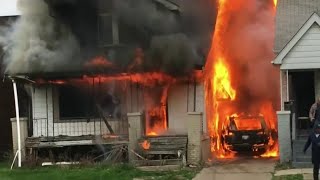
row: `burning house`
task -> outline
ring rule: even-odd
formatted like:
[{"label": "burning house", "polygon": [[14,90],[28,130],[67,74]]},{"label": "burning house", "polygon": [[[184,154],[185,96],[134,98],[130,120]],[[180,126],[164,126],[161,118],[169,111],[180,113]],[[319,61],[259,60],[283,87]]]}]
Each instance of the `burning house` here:
[{"label": "burning house", "polygon": [[[201,10],[193,8],[189,3],[180,4],[165,0],[143,0],[132,2],[127,0],[115,1],[106,1],[102,0],[90,1],[73,0],[67,1],[45,0],[34,0],[29,2],[19,1],[18,6],[22,14],[17,23],[13,24],[13,31],[6,31],[5,36],[9,38],[3,43],[6,48],[4,58],[5,72],[7,76],[24,87],[23,91],[28,94],[29,110],[25,121],[21,121],[23,127],[27,128],[27,134],[23,133],[21,138],[26,149],[34,152],[40,149],[63,147],[82,147],[90,145],[97,145],[103,149],[110,144],[120,144],[120,150],[128,145],[129,156],[137,156],[137,148],[144,149],[138,142],[141,137],[177,136],[176,142],[183,142],[178,148],[180,154],[186,155],[187,138],[189,130],[186,121],[190,116],[199,116],[198,126],[203,128],[200,122],[204,108],[204,91],[202,83],[204,59],[214,23],[212,9]],[[166,153],[177,155],[178,151],[174,149],[167,149]],[[188,29],[184,28],[194,23],[198,26]],[[208,1],[203,1],[202,8],[209,7],[203,3],[212,4]],[[192,16],[182,12],[193,10]],[[150,139],[151,148],[156,147]],[[200,112],[194,113],[189,116],[187,112]],[[140,121],[134,123],[136,116]],[[199,134],[197,143],[201,141]],[[22,150],[23,156],[26,151]]]},{"label": "burning house", "polygon": [[277,157],[279,153],[278,146],[278,126],[275,110],[278,104],[277,80],[278,76],[277,69],[269,63],[275,57],[272,51],[274,34],[274,23],[277,1],[271,0],[260,0],[214,1],[207,0],[188,2],[168,0],[97,0],[93,1],[75,0],[35,0],[26,2],[21,0],[19,4],[22,14],[18,22],[13,25],[14,30],[7,33],[8,40],[3,43],[7,48],[4,58],[5,72],[12,79],[25,87],[25,92],[29,95],[30,109],[27,119],[28,137],[24,137],[27,149],[33,149],[72,146],[96,145],[104,147],[115,143],[121,150],[126,149],[131,163],[140,159],[163,163],[185,162],[197,164],[213,156],[219,158],[233,158],[236,154],[235,147],[246,146],[246,150],[257,152],[259,157]]}]

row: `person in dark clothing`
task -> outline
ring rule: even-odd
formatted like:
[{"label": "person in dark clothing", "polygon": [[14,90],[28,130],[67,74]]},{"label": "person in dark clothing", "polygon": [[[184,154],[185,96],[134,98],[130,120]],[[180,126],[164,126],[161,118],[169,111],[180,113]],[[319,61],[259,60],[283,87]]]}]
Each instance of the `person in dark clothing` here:
[{"label": "person in dark clothing", "polygon": [[319,123],[320,123],[320,98],[317,98],[316,102],[312,105],[309,112],[309,116],[311,123],[311,128],[315,127],[313,126],[315,125]]},{"label": "person in dark clothing", "polygon": [[320,123],[316,124],[313,131],[309,136],[307,141],[304,147],[303,152],[306,153],[306,150],[310,147],[308,146],[312,145],[312,156],[313,170],[313,174],[314,180],[319,180],[319,173],[320,155]]}]

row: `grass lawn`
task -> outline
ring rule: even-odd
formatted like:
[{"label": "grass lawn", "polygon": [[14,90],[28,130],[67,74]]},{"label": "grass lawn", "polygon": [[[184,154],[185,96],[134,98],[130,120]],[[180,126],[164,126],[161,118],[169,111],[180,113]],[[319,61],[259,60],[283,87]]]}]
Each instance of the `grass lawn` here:
[{"label": "grass lawn", "polygon": [[197,171],[188,169],[182,169],[178,171],[160,172],[155,169],[155,172],[144,172],[137,169],[128,165],[119,165],[109,166],[101,165],[81,167],[79,166],[51,167],[25,168],[10,170],[10,166],[6,163],[2,163],[0,166],[0,179],[3,180],[131,180],[134,178],[138,178],[160,180],[185,180],[192,179],[196,175]]},{"label": "grass lawn", "polygon": [[273,177],[273,179],[271,180],[303,180],[303,176],[299,174],[300,175],[293,175],[281,176]]}]

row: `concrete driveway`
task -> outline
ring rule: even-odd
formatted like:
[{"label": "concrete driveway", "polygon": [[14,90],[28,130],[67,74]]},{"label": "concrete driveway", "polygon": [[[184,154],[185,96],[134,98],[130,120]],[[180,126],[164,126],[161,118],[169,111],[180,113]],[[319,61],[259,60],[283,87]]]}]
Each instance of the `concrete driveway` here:
[{"label": "concrete driveway", "polygon": [[211,167],[203,169],[194,179],[195,180],[249,180],[253,179],[264,180],[272,180],[272,174],[274,171],[276,160],[272,159],[259,159],[239,158],[234,160],[225,160],[221,162],[215,164]]}]

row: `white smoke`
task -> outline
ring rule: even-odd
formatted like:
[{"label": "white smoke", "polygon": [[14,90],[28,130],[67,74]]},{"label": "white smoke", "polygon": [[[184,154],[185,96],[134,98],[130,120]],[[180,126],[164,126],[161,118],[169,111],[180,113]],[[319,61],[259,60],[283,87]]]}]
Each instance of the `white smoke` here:
[{"label": "white smoke", "polygon": [[0,33],[0,45],[4,47],[5,55],[4,57],[5,73],[13,74],[17,73],[42,72],[52,72],[57,70],[61,71],[67,67],[69,60],[78,58],[74,55],[79,54],[80,50],[79,44],[68,28],[60,23],[57,23],[55,19],[50,16],[47,4],[42,0],[18,0],[18,8],[21,12],[21,16],[16,23],[12,25],[12,28],[1,28]]}]

